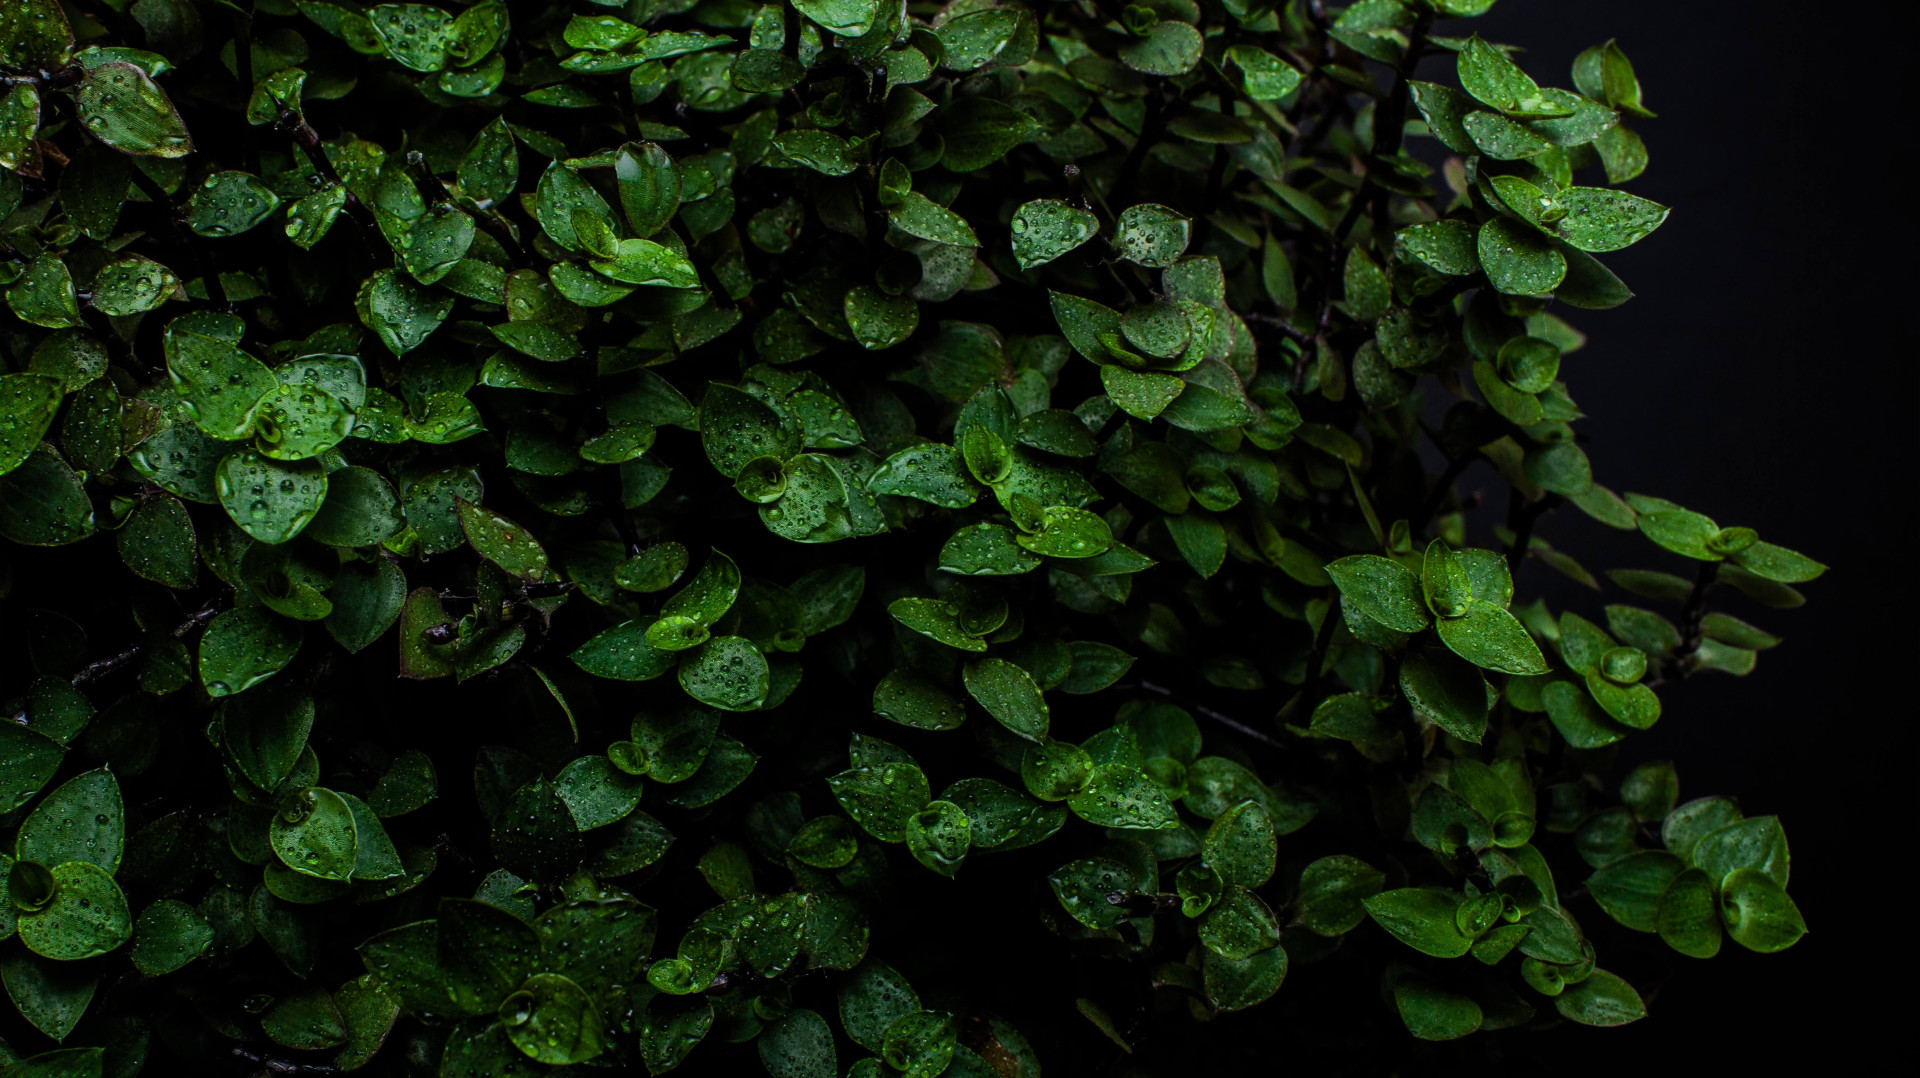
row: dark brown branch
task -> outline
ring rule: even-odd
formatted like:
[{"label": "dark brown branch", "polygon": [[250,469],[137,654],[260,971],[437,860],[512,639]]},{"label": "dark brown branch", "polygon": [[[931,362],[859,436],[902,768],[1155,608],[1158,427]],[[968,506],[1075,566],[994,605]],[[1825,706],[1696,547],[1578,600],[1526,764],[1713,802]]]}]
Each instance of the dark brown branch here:
[{"label": "dark brown branch", "polygon": [[[94,661],[81,668],[70,681],[77,687],[106,677],[139,658],[147,652],[146,644],[137,644],[113,656]],[[205,626],[222,610],[221,598],[211,599],[183,623],[171,630],[169,635],[177,639]]]},{"label": "dark brown branch", "polygon": [[257,1049],[237,1043],[229,1048],[229,1053],[234,1059],[245,1063],[254,1069],[253,1073],[276,1076],[334,1075],[340,1073],[334,1066],[328,1063],[280,1059],[269,1056]]}]

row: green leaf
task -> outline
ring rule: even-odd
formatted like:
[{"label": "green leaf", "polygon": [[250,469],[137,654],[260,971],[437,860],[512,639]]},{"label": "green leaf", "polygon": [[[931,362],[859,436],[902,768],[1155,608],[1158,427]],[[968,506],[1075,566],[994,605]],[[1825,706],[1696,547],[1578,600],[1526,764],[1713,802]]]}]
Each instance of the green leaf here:
[{"label": "green leaf", "polygon": [[[1105,764],[1094,768],[1085,786],[1068,799],[1068,805],[1077,815],[1098,826],[1147,830],[1155,830],[1175,825],[1178,821],[1177,813],[1163,790],[1136,767],[1128,764]],[[1036,796],[1045,796],[1036,789]]]},{"label": "green leaf", "polygon": [[178,159],[195,149],[182,119],[168,96],[138,65],[116,61],[97,65],[87,71],[75,97],[76,110],[87,133],[105,144],[130,155]]},{"label": "green leaf", "polygon": [[1107,901],[1107,896],[1116,892],[1124,894],[1135,890],[1131,872],[1118,862],[1103,858],[1090,858],[1065,864],[1048,878],[1052,889],[1068,915],[1089,928],[1100,929],[1112,928],[1127,918],[1125,909]]},{"label": "green leaf", "polygon": [[918,307],[911,298],[904,296],[890,296],[870,286],[860,286],[848,291],[844,301],[844,313],[847,324],[862,347],[875,351],[890,348],[903,342],[912,335],[919,323]]},{"label": "green leaf", "polygon": [[771,687],[769,666],[765,657],[749,640],[735,636],[715,637],[688,654],[680,663],[678,675],[681,686],[693,698],[716,708],[734,711],[756,710],[765,702]]},{"label": "green leaf", "polygon": [[270,844],[282,863],[297,873],[328,880],[347,880],[353,875],[358,845],[357,831],[352,810],[340,795],[321,787],[307,787],[290,795],[277,811],[269,830]]},{"label": "green leaf", "polygon": [[59,378],[33,373],[0,374],[0,474],[11,472],[27,461],[52,424],[62,399],[63,382]]},{"label": "green leaf", "polygon": [[1600,253],[1622,249],[1644,238],[1664,222],[1669,212],[1668,208],[1643,198],[1608,188],[1572,187],[1559,193],[1558,202],[1567,213],[1554,226],[1562,238],[1578,250]]},{"label": "green leaf", "polygon": [[135,255],[115,260],[100,268],[93,281],[91,303],[94,308],[111,317],[124,317],[156,309],[168,300],[183,296],[180,280],[169,268],[147,258]]},{"label": "green leaf", "polygon": [[1472,665],[1436,648],[1411,653],[1403,660],[1400,672],[1400,689],[1417,713],[1454,736],[1478,744],[1485,735],[1488,718],[1488,690],[1484,679]]},{"label": "green leaf", "polygon": [[1258,888],[1272,876],[1276,853],[1276,842],[1273,822],[1263,807],[1254,802],[1244,802],[1215,818],[1203,839],[1202,860],[1228,884],[1251,888]]},{"label": "green leaf", "polygon": [[441,9],[421,4],[385,4],[368,9],[367,18],[373,32],[392,58],[413,71],[434,72],[446,67],[455,18]]},{"label": "green leaf", "polygon": [[1377,555],[1351,555],[1327,564],[1326,571],[1341,593],[1343,601],[1351,603],[1358,611],[1374,621],[1400,632],[1418,632],[1430,624],[1419,576],[1397,562]]},{"label": "green leaf", "polygon": [[0,62],[10,68],[41,70],[58,69],[67,63],[75,43],[73,33],[61,5],[53,0],[23,0],[0,14]]},{"label": "green leaf", "polygon": [[32,452],[22,465],[0,477],[0,537],[30,546],[56,546],[77,542],[94,533],[94,509],[81,480],[58,455],[43,447]]},{"label": "green leaf", "polygon": [[1199,935],[1202,942],[1212,953],[1231,959],[1244,959],[1278,944],[1279,926],[1270,908],[1256,895],[1244,887],[1228,886],[1221,898],[1206,913],[1200,922]]},{"label": "green leaf", "polygon": [[462,210],[450,207],[437,207],[424,216],[408,223],[399,241],[400,260],[409,274],[417,281],[427,284],[439,282],[448,276],[468,253],[477,234],[474,219]]},{"label": "green leaf", "polygon": [[513,135],[503,118],[497,118],[477,132],[468,143],[457,170],[458,182],[462,192],[478,201],[499,203],[511,196],[517,184],[518,160]]},{"label": "green leaf", "polygon": [[1720,950],[1723,934],[1720,914],[1717,908],[1714,883],[1706,873],[1696,868],[1689,868],[1677,876],[1661,898],[1657,913],[1656,926],[1661,938],[1678,952],[1694,958],[1711,958]]},{"label": "green leaf", "polygon": [[1363,900],[1363,906],[1376,923],[1405,944],[1423,953],[1442,958],[1454,958],[1466,955],[1473,941],[1456,926],[1456,913],[1460,904],[1460,896],[1449,890],[1424,887],[1409,887],[1379,893]]},{"label": "green leaf", "polygon": [[1827,566],[1797,552],[1758,540],[1734,554],[1732,560],[1742,568],[1766,580],[1790,584],[1815,580],[1825,572]]},{"label": "green leaf", "polygon": [[136,969],[149,976],[158,976],[178,970],[206,952],[212,943],[214,935],[206,917],[192,907],[176,899],[161,899],[143,910],[135,923],[130,958]]},{"label": "green leaf", "polygon": [[1025,270],[1050,262],[1081,246],[1098,233],[1098,220],[1092,213],[1059,200],[1043,199],[1025,203],[1017,210],[1009,227],[1012,234],[1011,248],[1020,269]]},{"label": "green leaf", "polygon": [[268,391],[255,405],[253,420],[257,449],[271,459],[291,461],[316,457],[336,446],[352,432],[354,425],[353,405],[317,385],[305,383],[293,384],[283,383]]},{"label": "green leaf", "polygon": [[56,1041],[64,1041],[83,1017],[93,998],[99,979],[99,973],[89,966],[51,962],[20,948],[0,957],[0,980],[19,1014],[32,1026]]},{"label": "green leaf", "polygon": [[795,423],[766,403],[736,388],[714,382],[708,388],[700,406],[700,428],[706,455],[718,472],[730,479],[736,478],[749,461],[762,456],[788,457],[800,449],[800,432]]},{"label": "green leaf", "polygon": [[271,793],[295,770],[307,746],[314,720],[314,705],[311,697],[270,690],[224,702],[219,713],[219,740],[235,768],[260,790]]},{"label": "green leaf", "polygon": [[75,327],[83,324],[71,275],[66,265],[58,258],[49,254],[41,254],[33,259],[6,292],[7,303],[16,316],[27,322],[49,328]]},{"label": "green leaf", "polygon": [[826,780],[833,795],[854,822],[874,837],[887,842],[905,842],[912,815],[924,809],[932,798],[925,774],[912,762],[889,762],[871,766],[858,766],[830,777]]},{"label": "green leaf", "polygon": [[1452,276],[1468,276],[1479,272],[1475,230],[1465,221],[1447,219],[1401,228],[1394,236],[1396,254],[1404,261],[1418,262],[1437,272]]},{"label": "green leaf", "polygon": [[1049,723],[1049,710],[1039,688],[1026,671],[1014,663],[998,658],[984,658],[968,662],[964,669],[964,682],[969,694],[1001,724],[1022,738],[1038,743],[1046,739]]},{"label": "green leaf", "polygon": [[838,1001],[841,1023],[849,1038],[861,1046],[877,1052],[884,1048],[887,1030],[900,1018],[920,1010],[920,1001],[908,982],[889,966],[876,959],[861,964],[841,986]]},{"label": "green leaf", "polygon": [[1457,74],[1466,92],[1487,105],[1505,111],[1526,111],[1525,106],[1537,100],[1540,91],[1538,85],[1502,52],[1474,34],[1457,53]]},{"label": "green leaf", "polygon": [[958,72],[973,71],[995,61],[1025,26],[1031,34],[1032,19],[1022,10],[989,8],[971,11],[946,21],[937,28],[936,35],[945,53],[940,65],[947,70]]},{"label": "green leaf", "polygon": [[1587,888],[1602,908],[1617,921],[1637,931],[1650,932],[1658,930],[1662,898],[1687,865],[1672,854],[1658,851],[1643,851],[1614,861],[1602,867],[1589,878]]},{"label": "green leaf", "polygon": [[1073,662],[1068,674],[1059,686],[1060,691],[1070,694],[1081,695],[1097,692],[1112,685],[1127,673],[1134,661],[1132,656],[1114,646],[1095,641],[1074,641],[1067,645]]},{"label": "green leaf", "polygon": [[0,723],[0,803],[12,811],[31,800],[54,776],[65,754],[56,740],[16,723]]},{"label": "green leaf", "polygon": [[1765,816],[1739,820],[1706,832],[1693,843],[1687,858],[1692,864],[1703,869],[1717,885],[1738,869],[1752,869],[1762,872],[1784,887],[1788,882],[1790,858],[1786,837],[1776,817]]},{"label": "green leaf", "polygon": [[629,621],[618,624],[595,635],[572,652],[570,658],[582,670],[597,677],[626,681],[643,681],[658,677],[672,669],[677,661],[677,652],[657,650],[647,642],[649,624],[638,621]]},{"label": "green leaf", "polygon": [[529,581],[543,578],[547,571],[547,555],[538,541],[521,526],[501,515],[462,499],[456,502],[461,527],[469,542],[477,553],[510,574]]},{"label": "green leaf", "polygon": [[1305,76],[1293,66],[1254,46],[1241,44],[1227,47],[1227,58],[1242,70],[1244,89],[1248,97],[1257,101],[1276,101],[1286,99],[1303,81]]},{"label": "green leaf", "polygon": [[[51,870],[51,895],[43,905],[19,912],[16,927],[22,943],[37,955],[58,961],[76,961],[109,953],[133,938],[133,920],[124,894],[106,869],[88,860],[56,863]],[[22,865],[31,859],[21,858]]]},{"label": "green leaf", "polygon": [[859,152],[847,140],[830,132],[818,130],[794,130],[781,133],[772,140],[774,148],[786,157],[808,169],[829,176],[843,176],[852,173],[859,165]]},{"label": "green leaf", "polygon": [[362,323],[374,331],[388,351],[396,356],[405,355],[421,345],[440,326],[455,305],[453,295],[437,291],[391,269],[376,270],[362,283],[356,298],[356,309]]},{"label": "green leaf", "polygon": [[1367,916],[1364,901],[1381,891],[1386,881],[1385,875],[1359,859],[1344,855],[1334,855],[1311,862],[1301,873],[1298,892],[1299,919],[1310,930],[1322,936],[1338,936],[1358,926]]},{"label": "green leaf", "polygon": [[325,237],[347,203],[348,191],[342,184],[329,183],[288,205],[284,232],[288,239],[303,250],[309,250]]},{"label": "green leaf", "polygon": [[268,458],[251,450],[239,450],[222,459],[215,474],[219,498],[229,517],[246,533],[262,543],[276,544],[288,542],[298,535],[318,513],[328,493],[328,475],[316,460],[284,462]]},{"label": "green leaf", "polygon": [[647,239],[624,239],[619,241],[613,257],[590,261],[589,265],[596,271],[616,281],[632,284],[682,289],[698,288],[701,282],[698,271],[691,262],[668,247]]},{"label": "green leaf", "polygon": [[976,248],[981,245],[973,229],[964,218],[918,192],[908,192],[898,207],[889,211],[888,219],[892,227],[910,236],[952,246]]},{"label": "green leaf", "polygon": [[857,38],[867,33],[872,27],[881,6],[878,0],[794,0],[794,8],[821,27],[836,35],[846,38]]},{"label": "green leaf", "polygon": [[1441,640],[1455,653],[1482,668],[1518,675],[1545,674],[1549,670],[1538,646],[1519,620],[1502,608],[1483,599],[1473,598],[1461,616],[1439,618],[1436,628]]},{"label": "green leaf", "polygon": [[642,786],[640,780],[619,769],[604,754],[579,757],[564,767],[554,781],[559,796],[566,804],[579,830],[585,831],[618,822],[634,810],[640,802]]},{"label": "green leaf", "polygon": [[188,225],[196,234],[213,238],[223,238],[241,234],[264,222],[279,206],[280,200],[271,188],[254,175],[239,171],[222,171],[209,176],[193,194],[188,210]]},{"label": "green leaf", "polygon": [[1186,23],[1169,19],[1161,21],[1149,28],[1143,36],[1122,46],[1117,54],[1129,68],[1149,75],[1168,76],[1184,75],[1201,61],[1204,41],[1199,31]]},{"label": "green leaf", "polygon": [[1287,973],[1288,955],[1283,947],[1272,947],[1238,961],[1209,951],[1203,955],[1203,985],[1208,1001],[1217,1009],[1223,1011],[1243,1010],[1264,1002],[1278,991]]},{"label": "green leaf", "polygon": [[1112,244],[1121,258],[1154,268],[1164,268],[1172,265],[1185,251],[1190,241],[1191,223],[1189,219],[1172,208],[1160,204],[1145,203],[1132,206],[1121,212],[1114,226]]},{"label": "green leaf", "polygon": [[554,973],[538,973],[527,979],[518,990],[501,1002],[498,1009],[500,1020],[513,1044],[527,1057],[547,1065],[568,1065],[583,1062],[601,1054],[606,1048],[604,1036],[605,1021],[598,1007],[583,989],[568,978]]},{"label": "green leaf", "polygon": [[1042,128],[1039,122],[1004,101],[985,95],[973,95],[957,99],[939,112],[939,132],[944,141],[943,166],[954,173],[968,173],[995,163],[1015,147],[1041,134]]},{"label": "green leaf", "polygon": [[1806,933],[1806,926],[1798,908],[1777,881],[1758,869],[1741,867],[1730,874],[1721,883],[1721,915],[1732,938],[1748,949],[1764,953],[1773,953],[1790,947]]},{"label": "green leaf", "polygon": [[1102,384],[1110,400],[1123,411],[1139,419],[1150,420],[1159,416],[1187,388],[1187,384],[1174,375],[1148,371],[1134,371],[1118,366],[1103,366],[1100,371]]},{"label": "green leaf", "polygon": [[516,916],[489,903],[474,900],[442,899],[438,908],[437,964],[444,980],[443,993],[459,1014],[491,1014],[534,972],[540,951],[540,939],[534,929]]},{"label": "green leaf", "polygon": [[935,800],[907,818],[905,840],[909,853],[924,866],[937,873],[950,876],[956,872],[971,847],[971,831],[966,812],[950,801]]},{"label": "green leaf", "polygon": [[1605,970],[1595,969],[1586,979],[1572,986],[1555,998],[1555,1007],[1563,1017],[1585,1025],[1607,1027],[1623,1025],[1645,1017],[1645,1006],[1636,990],[1623,979]]},{"label": "green leaf", "polygon": [[960,610],[957,604],[929,598],[906,597],[894,601],[887,608],[890,615],[902,625],[947,646],[967,651],[985,652],[987,645],[985,641],[965,630],[959,622]]},{"label": "green leaf", "polygon": [[230,342],[180,328],[176,322],[167,335],[168,375],[196,426],[215,439],[232,440],[244,438],[254,430],[254,410],[261,399],[280,386],[272,370]]},{"label": "green leaf", "polygon": [[1014,539],[1022,547],[1039,555],[1071,559],[1091,558],[1106,552],[1113,543],[1111,530],[1103,518],[1086,510],[1065,506],[1052,506],[1042,510],[1038,527],[1030,534],[1017,534]]},{"label": "green leaf", "polygon": [[213,619],[199,642],[198,671],[201,684],[212,697],[221,697],[245,691],[277,673],[291,661],[300,648],[302,637],[298,623],[283,620],[259,607],[243,607],[224,612]]},{"label": "green leaf", "polygon": [[1476,242],[1480,262],[1495,289],[1506,294],[1528,296],[1549,293],[1558,287],[1567,274],[1567,259],[1544,238],[1519,223],[1506,218],[1495,218],[1482,225]]},{"label": "green leaf", "polygon": [[837,1060],[832,1032],[825,1020],[816,1012],[802,1008],[793,1011],[766,1029],[756,1041],[761,1060],[771,1078],[838,1078]]},{"label": "green leaf", "polygon": [[340,1046],[346,1039],[346,1029],[341,1014],[330,994],[316,988],[310,988],[278,1000],[262,1017],[261,1024],[268,1037],[283,1046],[303,1050],[318,1050]]},{"label": "green leaf", "polygon": [[859,839],[845,819],[838,816],[823,816],[810,821],[796,831],[786,848],[786,852],[803,863],[812,867],[826,869],[842,867],[854,859],[859,849]]},{"label": "green leaf", "polygon": [[[888,672],[874,689],[873,708],[875,714],[906,726],[937,730],[956,729],[964,723],[965,715],[964,706],[931,679],[909,670],[896,669]],[[1038,704],[1044,726],[1045,706],[1043,701]],[[1034,689],[1034,698],[1038,701],[1038,690]],[[981,662],[1005,662],[990,659]]]},{"label": "green leaf", "polygon": [[940,557],[940,567],[943,571],[965,576],[994,575],[1016,575],[1032,571],[1044,562],[1017,542],[1015,532],[1006,526],[992,523],[982,523],[958,529],[943,546]]},{"label": "green leaf", "polygon": [[1472,998],[1440,988],[1422,976],[1412,975],[1404,978],[1393,986],[1393,995],[1396,1006],[1407,1029],[1416,1038],[1433,1041],[1451,1040],[1466,1036],[1480,1029],[1484,1020],[1482,1009]]}]

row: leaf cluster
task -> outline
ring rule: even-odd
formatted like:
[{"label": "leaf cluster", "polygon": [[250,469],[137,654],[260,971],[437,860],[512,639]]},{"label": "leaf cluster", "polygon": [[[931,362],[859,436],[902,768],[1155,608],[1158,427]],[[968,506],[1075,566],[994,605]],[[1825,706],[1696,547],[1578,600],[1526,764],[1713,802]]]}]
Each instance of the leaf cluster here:
[{"label": "leaf cluster", "polygon": [[[0,615],[14,634],[0,679],[0,980],[11,1006],[0,1071],[71,1078],[246,1064],[270,1072],[511,1077],[759,1063],[773,1078],[1032,1078],[1046,1046],[1089,1032],[1143,1053],[1354,968],[1380,989],[1343,1003],[1424,1039],[1643,1018],[1642,992],[1605,965],[1618,925],[1692,958],[1791,947],[1803,934],[1782,824],[1719,796],[1681,802],[1671,764],[1607,778],[1618,743],[1662,720],[1661,688],[1695,674],[1747,675],[1779,638],[1719,608],[1724,598],[1789,609],[1823,564],[1669,501],[1599,485],[1579,431],[1580,321],[1632,295],[1599,257],[1647,239],[1669,210],[1623,189],[1647,167],[1642,87],[1615,42],[1582,52],[1562,90],[1461,25],[1493,0],[1063,2],[752,0],[8,0],[0,10]],[[1592,571],[1538,532],[1561,508],[1686,568]],[[1065,993],[1089,1025],[1067,1034],[995,997]],[[1502,523],[1457,488],[1474,471],[1509,490]],[[957,894],[1047,934],[1044,962]],[[1605,600],[1549,607],[1537,576],[1548,569]]]}]

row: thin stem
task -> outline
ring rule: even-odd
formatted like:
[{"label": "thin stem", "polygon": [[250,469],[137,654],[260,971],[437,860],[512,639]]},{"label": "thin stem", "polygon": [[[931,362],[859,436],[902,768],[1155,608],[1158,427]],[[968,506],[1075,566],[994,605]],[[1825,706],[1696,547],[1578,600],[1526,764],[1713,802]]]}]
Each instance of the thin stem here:
[{"label": "thin stem", "polygon": [[1703,638],[1702,624],[1706,597],[1717,578],[1720,563],[1715,561],[1702,561],[1698,568],[1694,584],[1685,602],[1681,626],[1682,642],[1679,653],[1683,658],[1691,656],[1699,647]]},{"label": "thin stem", "polygon": [[1330,647],[1336,621],[1339,617],[1340,595],[1336,587],[1329,586],[1326,597],[1328,608],[1314,639],[1304,692],[1309,696],[1317,693],[1322,680],[1325,659]]},{"label": "thin stem", "polygon": [[1313,340],[1312,336],[1294,326],[1283,318],[1256,311],[1247,313],[1243,316],[1246,321],[1276,329],[1290,340],[1298,344],[1305,345]]},{"label": "thin stem", "polygon": [[1421,533],[1437,514],[1452,486],[1476,458],[1477,453],[1469,452],[1456,457],[1450,458],[1445,468],[1430,490],[1420,514],[1412,529],[1415,534]]},{"label": "thin stem", "polygon": [[1536,520],[1546,512],[1556,507],[1564,500],[1560,495],[1549,494],[1534,503],[1520,503],[1517,489],[1510,494],[1510,526],[1515,535],[1507,551],[1510,572],[1517,574],[1520,563],[1527,555]]},{"label": "thin stem", "polygon": [[1109,194],[1119,194],[1129,189],[1136,178],[1148,151],[1159,142],[1164,129],[1164,105],[1159,95],[1153,95],[1148,98],[1146,115],[1141,130],[1109,189]]},{"label": "thin stem", "polygon": [[[92,662],[81,668],[70,681],[77,687],[106,677],[145,654],[147,646],[139,643],[118,654]],[[216,597],[207,601],[203,606],[185,621],[170,631],[170,635],[177,639],[203,627],[219,613],[223,605],[221,599]]]},{"label": "thin stem", "polygon": [[274,1058],[250,1046],[236,1044],[227,1049],[233,1057],[246,1063],[258,1074],[276,1076],[331,1075],[341,1073],[331,1064]]},{"label": "thin stem", "polygon": [[1213,709],[1184,698],[1172,689],[1152,682],[1142,681],[1117,687],[1124,689],[1131,688],[1173,701],[1188,710],[1256,741],[1274,748],[1284,748],[1284,743],[1272,736],[1239,720]]},{"label": "thin stem", "polygon": [[210,302],[222,308],[229,306],[217,272],[208,258],[203,258],[197,237],[182,227],[177,211],[169,195],[139,167],[135,166],[129,172],[134,186],[153,203],[162,214],[166,225],[191,263],[193,272],[202,280]]}]

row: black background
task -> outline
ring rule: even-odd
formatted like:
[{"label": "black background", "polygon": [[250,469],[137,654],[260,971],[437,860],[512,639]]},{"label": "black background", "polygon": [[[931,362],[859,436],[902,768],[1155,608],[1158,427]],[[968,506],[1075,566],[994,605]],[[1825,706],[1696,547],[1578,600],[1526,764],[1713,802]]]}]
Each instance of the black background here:
[{"label": "black background", "polygon": [[[1568,361],[1567,380],[1590,418],[1580,423],[1598,480],[1614,488],[1661,495],[1831,564],[1800,610],[1731,609],[1786,637],[1745,680],[1711,677],[1663,690],[1667,710],[1658,728],[1628,741],[1623,760],[1676,759],[1684,797],[1736,794],[1749,814],[1779,813],[1794,847],[1793,892],[1812,930],[1793,951],[1764,957],[1733,948],[1676,976],[1650,1004],[1651,1019],[1621,1030],[1555,1033],[1581,1046],[1578,1064],[1555,1064],[1558,1073],[1680,1057],[1767,1073],[1834,1040],[1874,1036],[1899,993],[1871,971],[1886,952],[1889,908],[1869,897],[1897,871],[1884,853],[1901,736],[1915,713],[1886,675],[1903,651],[1894,611],[1907,602],[1896,545],[1913,514],[1911,361],[1895,343],[1900,294],[1913,275],[1892,259],[1887,230],[1903,226],[1860,212],[1887,116],[1875,103],[1899,100],[1894,68],[1870,62],[1872,6],[1830,19],[1814,5],[1765,2],[1730,5],[1647,0],[1503,0],[1476,28],[1491,40],[1525,46],[1520,62],[1544,84],[1566,85],[1575,54],[1613,37],[1632,59],[1656,119],[1638,124],[1652,156],[1648,172],[1628,189],[1674,207],[1669,221],[1647,241],[1607,259],[1638,295],[1614,312],[1563,312],[1592,342]],[[1582,551],[1590,568],[1655,564],[1636,537],[1582,547],[1594,529],[1548,517],[1540,533]],[[1433,59],[1422,72],[1445,80],[1445,59]],[[1906,16],[1877,25],[1898,38]]]}]

